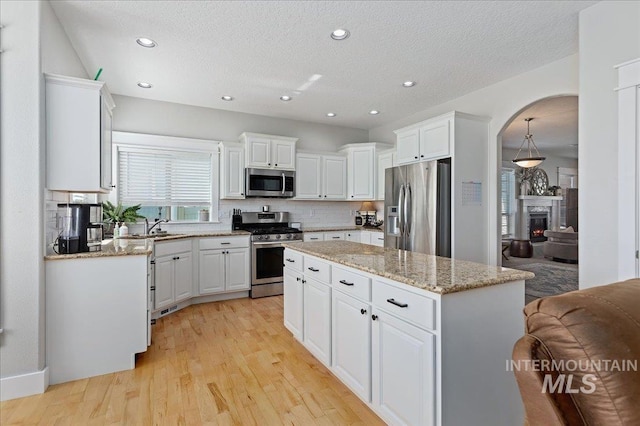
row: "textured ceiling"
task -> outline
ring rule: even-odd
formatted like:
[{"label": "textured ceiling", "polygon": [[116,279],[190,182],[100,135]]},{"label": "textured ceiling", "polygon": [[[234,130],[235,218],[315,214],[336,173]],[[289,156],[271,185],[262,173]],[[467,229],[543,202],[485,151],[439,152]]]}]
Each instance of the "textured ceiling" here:
[{"label": "textured ceiling", "polygon": [[534,141],[542,156],[556,156],[578,159],[578,96],[565,96],[541,100],[519,114],[505,130],[502,136],[503,148],[519,149],[527,130],[525,119],[529,117],[534,118],[530,124],[530,130]]},{"label": "textured ceiling", "polygon": [[[596,2],[588,1],[495,1],[489,2],[349,1],[51,1],[52,5],[88,73],[92,76],[100,67],[104,68],[101,78],[115,94],[366,129],[389,123],[448,100],[577,52],[578,11]],[[348,28],[352,35],[344,41],[334,41],[328,36],[335,28]],[[159,45],[152,49],[139,47],[134,40],[139,37],[153,38]],[[136,84],[140,80],[154,84],[153,89],[140,89]],[[404,80],[415,80],[418,84],[410,90],[401,86]],[[285,94],[293,97],[292,102],[281,102],[278,97]],[[229,102],[221,101],[221,95],[232,95],[236,100]],[[376,117],[367,113],[372,108],[381,111]],[[336,112],[336,118],[325,117],[327,112]]]}]

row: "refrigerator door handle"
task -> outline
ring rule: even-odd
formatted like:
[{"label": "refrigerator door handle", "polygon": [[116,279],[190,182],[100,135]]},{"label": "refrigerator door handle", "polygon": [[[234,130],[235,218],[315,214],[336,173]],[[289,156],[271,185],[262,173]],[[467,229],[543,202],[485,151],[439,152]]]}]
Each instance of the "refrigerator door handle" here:
[{"label": "refrigerator door handle", "polygon": [[403,183],[400,188],[398,201],[397,206],[398,204],[398,218],[400,230],[400,235],[404,237],[405,230],[404,226],[405,216],[404,208],[405,194],[405,187]]},{"label": "refrigerator door handle", "polygon": [[405,212],[404,214],[406,234],[409,235],[411,232],[411,227],[413,219],[411,214],[412,210],[412,192],[411,187],[408,182],[406,186],[405,205],[405,209],[404,207]]}]

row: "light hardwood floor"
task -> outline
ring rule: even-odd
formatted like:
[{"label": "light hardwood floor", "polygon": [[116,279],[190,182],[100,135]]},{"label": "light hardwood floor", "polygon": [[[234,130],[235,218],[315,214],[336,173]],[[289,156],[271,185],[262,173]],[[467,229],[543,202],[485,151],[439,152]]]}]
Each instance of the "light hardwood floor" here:
[{"label": "light hardwood floor", "polygon": [[107,424],[148,425],[202,425],[206,424],[277,425],[284,424],[311,425],[384,424],[381,420],[296,341],[283,325],[283,297],[279,296],[260,299],[240,299],[191,306],[159,320],[153,329],[153,343],[146,353],[137,356],[136,369],[52,386],[44,394],[0,403],[0,422],[2,426],[20,424],[98,425]]}]

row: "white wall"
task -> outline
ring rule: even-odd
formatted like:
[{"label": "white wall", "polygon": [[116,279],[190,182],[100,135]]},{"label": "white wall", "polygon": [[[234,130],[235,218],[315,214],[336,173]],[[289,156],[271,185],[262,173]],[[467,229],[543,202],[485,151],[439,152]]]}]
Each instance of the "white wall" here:
[{"label": "white wall", "polygon": [[[618,157],[625,154],[618,151],[617,136],[617,93],[613,90],[617,85],[617,73],[613,66],[640,57],[640,2],[612,2],[599,3],[581,12],[579,29],[580,62],[579,133],[579,182],[580,187],[579,208],[580,237],[579,242],[580,263],[579,267],[580,289],[609,283],[630,277],[620,275],[618,269],[618,204],[625,201],[618,198],[617,179]],[[633,201],[629,200],[628,208],[633,208]]]},{"label": "white wall", "polygon": [[[551,156],[543,152],[541,154],[546,157],[545,161],[538,167],[542,169],[547,173],[549,180],[549,186],[558,186],[558,167],[578,169],[578,160],[574,158]],[[508,161],[510,165],[515,166],[510,160],[514,158],[519,150],[516,149],[503,148],[502,151],[502,155],[503,161]]]},{"label": "white wall", "polygon": [[0,323],[5,332],[0,337],[1,400],[8,399],[43,391],[46,387],[45,360],[45,324],[44,307],[45,285],[43,252],[44,244],[44,166],[45,162],[44,109],[44,86],[43,71],[84,76],[83,69],[48,2],[1,1],[0,14],[2,18],[2,48],[0,100],[1,104],[0,187],[0,224],[2,235],[0,242]]},{"label": "white wall", "polygon": [[576,95],[578,91],[578,55],[573,55],[484,88],[395,122],[370,130],[368,139],[383,142],[396,142],[393,130],[454,110],[472,114],[490,117],[488,159],[481,160],[488,162],[487,191],[483,192],[483,202],[488,209],[487,215],[488,219],[484,226],[489,238],[489,246],[485,255],[487,263],[498,264],[500,250],[498,204],[499,184],[498,173],[501,163],[501,146],[498,142],[499,134],[514,115],[533,102],[548,97],[559,95]]},{"label": "white wall", "polygon": [[130,132],[215,140],[236,141],[242,132],[253,132],[295,137],[300,139],[297,145],[298,149],[315,150],[332,150],[347,143],[368,141],[368,131],[360,129],[342,127],[228,111],[124,96],[114,96],[115,107],[114,112],[114,130]]}]

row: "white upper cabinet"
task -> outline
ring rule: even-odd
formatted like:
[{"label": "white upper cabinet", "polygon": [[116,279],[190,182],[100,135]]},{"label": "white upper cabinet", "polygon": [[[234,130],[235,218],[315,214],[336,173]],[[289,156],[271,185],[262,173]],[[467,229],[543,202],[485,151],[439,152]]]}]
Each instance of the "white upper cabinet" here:
[{"label": "white upper cabinet", "polygon": [[453,138],[452,125],[453,119],[451,114],[439,117],[416,124],[406,128],[395,131],[397,136],[396,159],[397,164],[403,164],[449,157],[451,154],[451,145]]},{"label": "white upper cabinet", "polygon": [[377,165],[377,186],[376,190],[377,196],[377,200],[384,200],[385,196],[385,175],[386,169],[394,167],[395,163],[395,152],[392,150],[388,150],[378,154]]},{"label": "white upper cabinet", "polygon": [[220,144],[221,161],[220,164],[220,199],[244,199],[244,168],[245,164],[244,159],[244,147],[242,144],[233,142],[224,142]]},{"label": "white upper cabinet", "polygon": [[346,200],[347,175],[347,157],[338,155],[325,155],[309,153],[298,153],[296,167],[296,199]]},{"label": "white upper cabinet", "polygon": [[245,132],[241,134],[240,139],[245,144],[246,160],[246,167],[251,168],[267,168],[285,170],[295,170],[295,155],[297,138],[262,134],[250,133]]},{"label": "white upper cabinet", "polygon": [[377,163],[377,155],[378,150],[390,148],[392,146],[376,143],[362,143],[358,144],[351,144],[343,146],[341,151],[347,155],[347,200],[372,200],[376,199],[376,193],[377,179],[376,175]]},{"label": "white upper cabinet", "polygon": [[104,82],[76,78],[45,74],[46,88],[46,188],[52,190],[82,192],[109,192],[112,188],[111,164],[112,122],[112,110],[115,106]]}]

